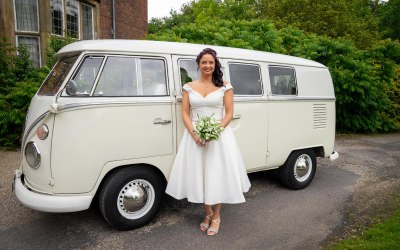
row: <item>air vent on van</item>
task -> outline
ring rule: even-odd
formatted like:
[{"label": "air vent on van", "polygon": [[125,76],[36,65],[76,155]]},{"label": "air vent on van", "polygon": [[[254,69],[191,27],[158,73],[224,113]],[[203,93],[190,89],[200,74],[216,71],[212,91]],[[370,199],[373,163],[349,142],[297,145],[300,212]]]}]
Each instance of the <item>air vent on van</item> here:
[{"label": "air vent on van", "polygon": [[313,128],[315,129],[319,129],[326,128],[327,122],[327,105],[325,104],[313,104]]}]

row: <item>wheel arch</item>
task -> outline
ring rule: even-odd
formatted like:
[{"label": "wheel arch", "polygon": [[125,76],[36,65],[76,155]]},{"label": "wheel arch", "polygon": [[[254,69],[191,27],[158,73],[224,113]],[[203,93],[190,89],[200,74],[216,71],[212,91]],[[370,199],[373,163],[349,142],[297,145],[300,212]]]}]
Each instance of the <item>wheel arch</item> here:
[{"label": "wheel arch", "polygon": [[101,190],[102,186],[107,178],[109,178],[112,174],[127,168],[146,169],[146,171],[150,171],[154,173],[156,175],[160,177],[163,181],[162,185],[166,186],[167,182],[167,180],[165,176],[160,169],[153,165],[145,163],[134,163],[136,164],[131,164],[121,165],[113,168],[109,170],[104,174],[102,176],[101,180],[98,181],[98,184],[96,188],[95,196],[98,196],[99,191]]},{"label": "wheel arch", "polygon": [[317,146],[310,149],[314,150],[315,153],[317,157],[325,157],[325,150],[323,146]]},{"label": "wheel arch", "polygon": [[[297,151],[308,150],[313,150],[317,158],[318,157],[325,157],[325,150],[323,146],[312,146],[314,147],[297,148],[292,150],[287,156],[284,164],[286,163],[290,156],[291,155],[295,152]],[[281,166],[283,166],[282,164]]]}]

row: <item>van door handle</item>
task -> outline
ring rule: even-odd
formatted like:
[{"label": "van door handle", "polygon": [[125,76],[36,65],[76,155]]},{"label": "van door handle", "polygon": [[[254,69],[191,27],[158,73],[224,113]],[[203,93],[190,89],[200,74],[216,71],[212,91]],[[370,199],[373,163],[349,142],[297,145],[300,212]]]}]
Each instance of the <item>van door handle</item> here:
[{"label": "van door handle", "polygon": [[241,115],[234,115],[232,119],[233,120],[240,119],[241,117]]},{"label": "van door handle", "polygon": [[166,125],[171,123],[171,120],[163,120],[159,118],[155,119],[153,122],[153,124],[157,124]]}]

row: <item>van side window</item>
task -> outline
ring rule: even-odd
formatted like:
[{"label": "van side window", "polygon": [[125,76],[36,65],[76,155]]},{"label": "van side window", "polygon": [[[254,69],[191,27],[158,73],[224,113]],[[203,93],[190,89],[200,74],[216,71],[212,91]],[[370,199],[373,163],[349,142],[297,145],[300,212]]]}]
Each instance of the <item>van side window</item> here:
[{"label": "van side window", "polygon": [[161,59],[138,58],[134,57],[122,57],[112,56],[107,58],[107,60],[101,74],[95,90],[93,94],[95,96],[158,96],[167,95],[167,86],[165,62]]},{"label": "van side window", "polygon": [[76,83],[77,87],[77,95],[84,96],[89,96],[97,75],[99,71],[101,65],[103,61],[104,57],[95,57],[89,56],[84,59],[84,60],[81,66],[78,71],[73,78],[73,79]]},{"label": "van side window", "polygon": [[164,60],[158,59],[137,59],[140,63],[140,67],[141,71],[139,71],[139,86],[139,91],[140,95],[142,89],[142,95],[149,96],[156,96],[167,95],[167,88],[166,69]]},{"label": "van side window", "polygon": [[199,73],[197,69],[198,67],[196,61],[193,59],[180,59],[178,62],[179,67],[180,71],[181,86],[189,82],[191,82],[199,78]]},{"label": "van side window", "polygon": [[230,82],[233,86],[235,95],[262,95],[263,93],[261,79],[260,69],[259,65],[251,64],[247,64],[229,63]]},{"label": "van side window", "polygon": [[273,95],[296,95],[297,93],[297,88],[296,81],[295,72],[294,68],[286,67],[272,66],[268,66],[269,72],[271,88],[271,91]]}]

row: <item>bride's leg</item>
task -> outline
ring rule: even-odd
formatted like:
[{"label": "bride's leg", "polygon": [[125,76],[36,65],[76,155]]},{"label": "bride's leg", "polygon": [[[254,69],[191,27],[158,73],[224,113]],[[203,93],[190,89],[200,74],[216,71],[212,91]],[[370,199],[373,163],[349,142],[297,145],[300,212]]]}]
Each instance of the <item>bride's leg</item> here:
[{"label": "bride's leg", "polygon": [[217,205],[213,205],[212,209],[213,215],[213,219],[221,218],[220,217],[220,212],[222,205],[223,204],[215,204]]},{"label": "bride's leg", "polygon": [[210,226],[209,227],[207,231],[207,234],[211,236],[214,235],[216,235],[218,232],[221,220],[220,217],[221,204],[216,204],[215,206],[214,204],[212,211],[213,209],[213,215]]},{"label": "bride's leg", "polygon": [[205,216],[201,224],[200,225],[200,229],[201,231],[205,231],[209,228],[211,221],[213,217],[213,212],[211,206],[212,205],[208,205],[204,204],[203,206],[205,214]]}]

